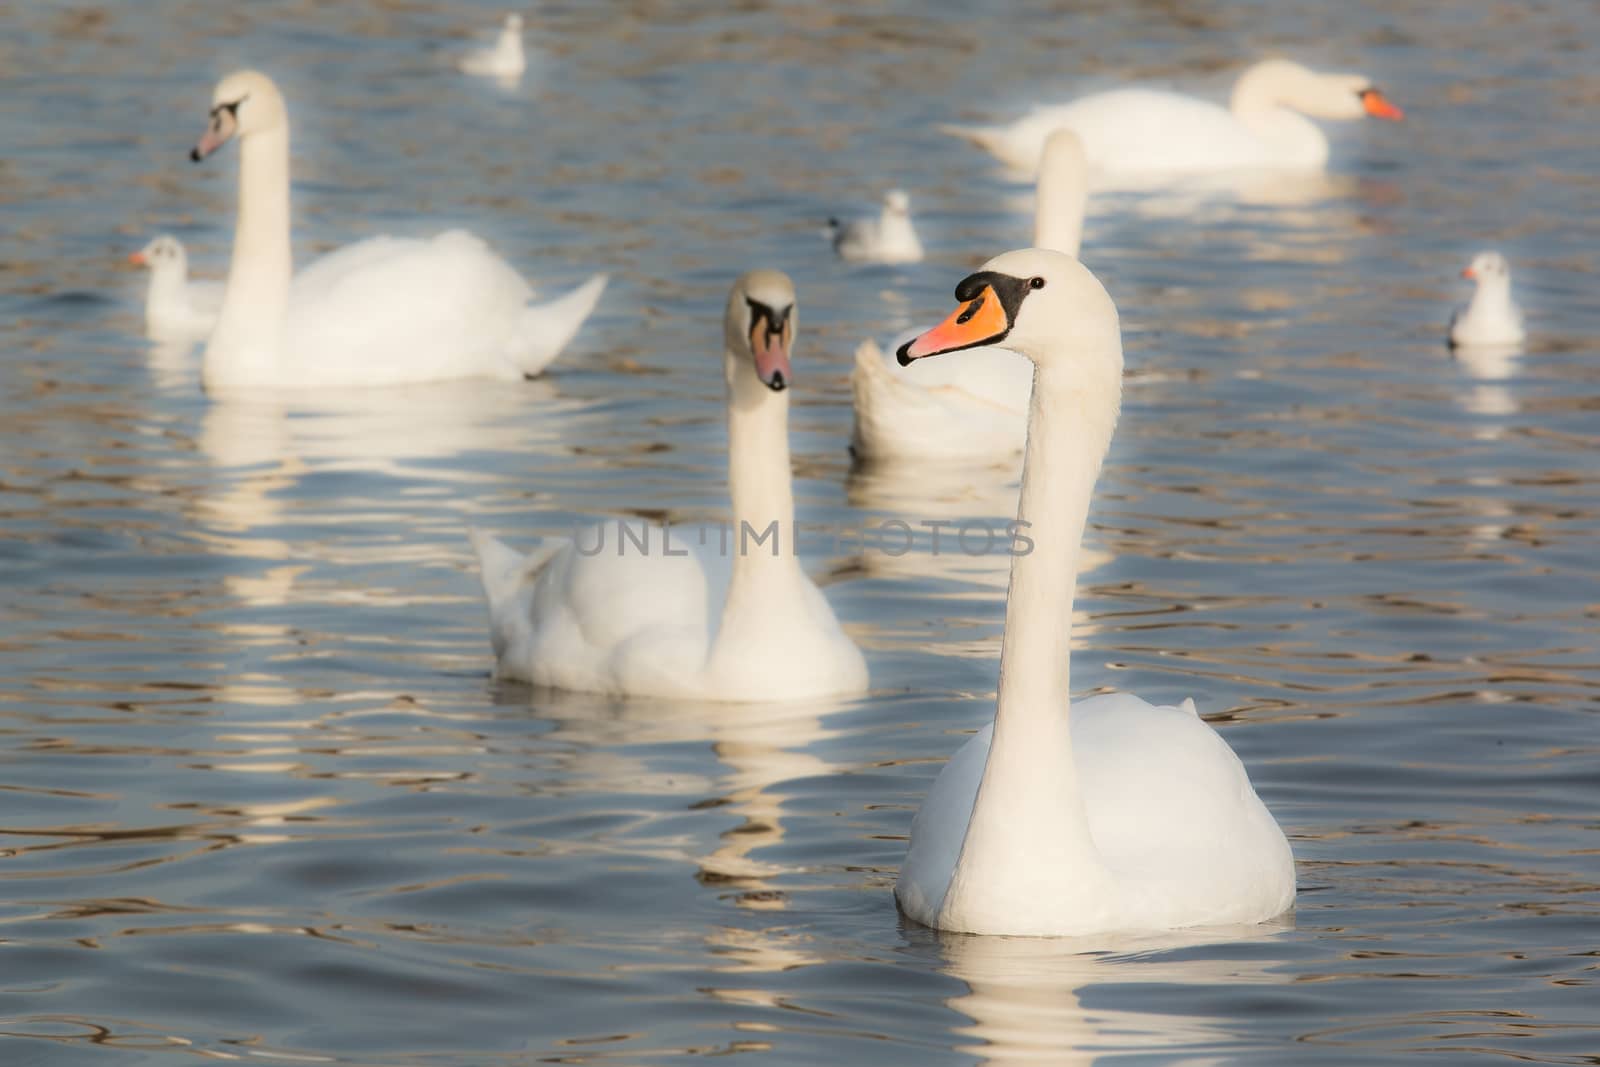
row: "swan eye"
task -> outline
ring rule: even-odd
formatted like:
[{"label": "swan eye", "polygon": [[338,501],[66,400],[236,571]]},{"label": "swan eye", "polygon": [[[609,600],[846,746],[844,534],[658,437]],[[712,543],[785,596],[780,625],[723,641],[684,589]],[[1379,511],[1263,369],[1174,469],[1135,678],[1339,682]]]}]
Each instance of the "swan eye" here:
[{"label": "swan eye", "polygon": [[1047,282],[1043,277],[1035,276],[1028,280],[1028,285],[1030,289],[1036,290],[1044,288]]}]

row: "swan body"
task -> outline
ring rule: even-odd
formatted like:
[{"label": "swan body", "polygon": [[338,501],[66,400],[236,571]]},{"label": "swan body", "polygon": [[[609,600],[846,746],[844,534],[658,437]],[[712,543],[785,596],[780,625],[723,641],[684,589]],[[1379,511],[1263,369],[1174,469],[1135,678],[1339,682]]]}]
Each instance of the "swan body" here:
[{"label": "swan body", "polygon": [[457,63],[457,69],[466,74],[504,79],[515,79],[523,73],[526,67],[526,59],[523,44],[523,20],[521,14],[511,13],[506,15],[495,43],[490,48],[476,50],[461,57]]},{"label": "swan body", "polygon": [[1450,322],[1449,339],[1452,346],[1508,346],[1523,343],[1525,336],[1522,313],[1511,296],[1510,268],[1503,255],[1494,251],[1478,253],[1462,272],[1462,276],[1476,282],[1472,298],[1465,307],[1456,309]]},{"label": "swan body", "polygon": [[147,336],[157,340],[192,340],[207,335],[215,325],[222,302],[223,286],[219,282],[189,280],[187,272],[187,256],[183,244],[174,236],[163,234],[153,239],[140,250],[128,256],[130,262],[150,269],[150,278],[145,305]]},{"label": "swan body", "polygon": [[539,374],[570,340],[593,309],[607,282],[602,274],[552,302],[533,306],[530,286],[481,239],[460,230],[425,239],[375,237],[328,254],[293,278],[289,246],[288,121],[281,95],[268,77],[248,70],[225,77],[215,90],[211,123],[192,154],[197,162],[236,136],[240,143],[240,200],[232,260],[219,318],[205,350],[201,379],[208,389],[249,387],[378,386],[480,377],[515,379]]},{"label": "swan body", "polygon": [[1369,116],[1397,120],[1404,116],[1364,75],[1318,73],[1293,62],[1274,59],[1251,66],[1237,80],[1228,108],[1186,94],[1143,88],[1120,89],[1090,95],[1064,105],[1043,106],[1006,127],[943,127],[947,131],[974,142],[1017,171],[1032,173],[1051,131],[1070,128],[1081,138],[1093,170],[1105,177],[1116,178],[1269,169],[1321,171],[1329,156],[1328,139],[1310,119],[1348,120]]},{"label": "swan body", "polygon": [[910,217],[908,196],[903,190],[891,190],[885,196],[879,218],[864,219],[843,223],[836,219],[829,219],[829,232],[835,251],[845,261],[890,264],[919,262],[923,259],[924,251]]},{"label": "swan body", "polygon": [[867,670],[860,651],[841,628],[822,593],[803,572],[795,549],[792,486],[787,435],[789,354],[797,324],[793,283],[777,271],[753,271],[736,281],[727,306],[723,363],[728,392],[730,486],[734,514],[725,539],[639,526],[630,540],[612,523],[570,539],[551,539],[524,557],[482,532],[473,531],[499,675],[540,685],[621,695],[733,701],[780,701],[858,692],[867,686]]},{"label": "swan body", "polygon": [[[981,348],[951,360],[917,361],[908,366],[893,365],[875,343],[867,341],[858,346],[851,382],[855,417],[851,448],[858,458],[877,460],[982,459],[1013,455],[1023,449],[1033,376],[1030,362],[1003,348]],[[1051,133],[1039,162],[1035,216],[1035,246],[1078,255],[1088,194],[1089,168],[1081,141],[1071,130]]]},{"label": "swan body", "polygon": [[1076,936],[1263,921],[1290,907],[1296,894],[1292,854],[1280,828],[1255,793],[1239,759],[1187,700],[1182,707],[1157,707],[1124,693],[1070,701],[1071,612],[1083,535],[1095,480],[1112,436],[1120,402],[1122,363],[1117,309],[1094,276],[1069,256],[1028,248],[996,257],[956,288],[963,305],[939,326],[900,347],[902,362],[985,344],[1007,344],[1035,364],[1019,516],[1036,547],[1012,560],[996,713],[992,725],[963,746],[940,773],[913,824],[909,850],[894,893],[908,917],[939,929],[982,934]]},{"label": "swan body", "polygon": [[[851,381],[854,415],[851,448],[857,459],[878,461],[909,460],[954,460],[1013,455],[1021,450],[1025,439],[1027,400],[1031,387],[1031,366],[1023,358],[1003,348],[980,349],[963,355],[960,359],[901,368],[874,341],[866,340],[857,347]],[[943,375],[931,373],[943,367],[952,369]]]}]

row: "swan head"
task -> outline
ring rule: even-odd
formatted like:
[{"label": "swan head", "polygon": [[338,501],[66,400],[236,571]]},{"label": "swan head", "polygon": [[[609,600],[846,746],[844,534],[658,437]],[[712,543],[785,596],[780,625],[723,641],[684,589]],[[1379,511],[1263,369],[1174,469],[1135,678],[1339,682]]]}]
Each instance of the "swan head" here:
[{"label": "swan head", "polygon": [[792,280],[782,272],[762,269],[746,272],[732,286],[725,317],[726,369],[729,385],[739,392],[741,382],[755,381],[772,392],[782,392],[793,382],[790,355],[797,328],[796,292]]},{"label": "swan head", "polygon": [[1116,306],[1096,277],[1072,256],[1051,250],[1032,248],[1003,253],[984,264],[980,270],[964,279],[954,290],[960,306],[939,325],[902,345],[896,355],[901,366],[929,356],[998,344],[1023,355],[1042,368],[1059,365],[1080,369],[1089,365],[1114,366],[1118,383],[1121,371],[1120,328]]},{"label": "swan head", "polygon": [[1404,114],[1366,75],[1354,73],[1321,73],[1287,60],[1266,60],[1253,67],[1242,76],[1235,95],[1235,100],[1246,87],[1259,88],[1277,103],[1311,117],[1332,120],[1348,120],[1372,117],[1395,121],[1403,120]]},{"label": "swan head", "polygon": [[1485,251],[1477,254],[1461,272],[1462,277],[1472,280],[1482,285],[1496,283],[1509,283],[1510,272],[1508,262],[1502,254],[1496,251]]},{"label": "swan head", "polygon": [[187,266],[186,253],[182,245],[175,236],[163,234],[154,238],[138,251],[130,254],[128,258],[130,263],[148,268],[155,272],[166,271],[186,271]]},{"label": "swan head", "polygon": [[884,209],[890,214],[909,215],[909,196],[904,190],[894,189],[886,193],[883,200]]},{"label": "swan head", "polygon": [[255,134],[285,128],[287,124],[287,114],[283,99],[275,84],[264,74],[248,70],[233,73],[223,78],[214,90],[207,128],[191,153],[191,159],[197,163],[235,137],[242,139]]}]

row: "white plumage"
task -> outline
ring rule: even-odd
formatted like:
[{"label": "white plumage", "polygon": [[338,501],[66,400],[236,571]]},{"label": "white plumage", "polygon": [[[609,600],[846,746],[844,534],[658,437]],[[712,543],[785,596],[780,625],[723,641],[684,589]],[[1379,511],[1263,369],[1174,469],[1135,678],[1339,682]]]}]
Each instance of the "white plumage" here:
[{"label": "white plumage", "polygon": [[1046,936],[1085,935],[1261,921],[1288,909],[1296,895],[1292,856],[1284,835],[1257,796],[1239,759],[1187,700],[1182,707],[1154,706],[1126,693],[1070,700],[1071,619],[1081,547],[1094,484],[1112,436],[1120,402],[1122,363],[1117,309],[1093,275],[1065,255],[1032,248],[995,257],[958,289],[965,306],[900,351],[908,359],[933,356],[988,339],[1013,347],[1036,366],[1018,520],[1035,547],[1012,560],[995,721],[962,747],[939,774],[912,826],[911,843],[894,892],[906,915],[929,926],[970,933]]},{"label": "white plumage", "polygon": [[130,262],[146,267],[150,273],[145,305],[147,336],[162,341],[193,340],[206,336],[215,325],[221,305],[224,286],[220,282],[193,280],[188,278],[186,249],[175,236],[164,234],[153,239],[140,250],[129,257]]},{"label": "white plumage", "polygon": [[1120,89],[1093,94],[1063,105],[1043,106],[1005,127],[942,127],[949,132],[974,142],[1020,173],[1032,174],[1050,132],[1068,127],[1081,138],[1092,169],[1105,180],[1260,169],[1322,170],[1330,152],[1325,134],[1306,117],[1343,120],[1372,116],[1398,120],[1403,114],[1361,74],[1322,74],[1285,60],[1266,60],[1247,69],[1236,82],[1229,107],[1179,93],[1143,88]]},{"label": "white plumage", "polygon": [[920,262],[925,254],[910,217],[908,194],[898,188],[885,194],[879,217],[843,222],[837,219],[829,219],[829,233],[836,252],[845,261],[890,264]]},{"label": "white plumage", "polygon": [[[787,429],[790,348],[797,321],[793,283],[777,271],[754,271],[740,278],[731,292],[725,319],[724,374],[728,387],[731,519],[727,540],[680,529],[670,543],[661,528],[634,522],[633,540],[625,540],[614,520],[569,539],[550,539],[525,557],[480,531],[473,531],[499,674],[551,687],[620,694],[736,701],[790,700],[857,692],[867,685],[866,661],[839,625],[823,594],[803,572],[797,553]],[[772,527],[778,540],[763,540]]]},{"label": "white plumage", "polygon": [[526,69],[526,59],[523,44],[523,20],[520,14],[510,13],[505,16],[500,32],[494,44],[487,48],[475,50],[461,57],[457,62],[458,69],[464,73],[507,80],[517,79]]},{"label": "white plumage", "polygon": [[1503,255],[1493,250],[1478,253],[1462,272],[1462,276],[1475,282],[1474,292],[1468,304],[1453,313],[1449,329],[1450,343],[1456,346],[1510,346],[1520,344],[1526,338],[1522,313],[1511,295],[1510,267]]},{"label": "white plumage", "polygon": [[[852,452],[866,460],[990,460],[1015,454],[1023,448],[1033,373],[1030,362],[1003,348],[980,348],[946,360],[919,361],[903,368],[892,362],[872,341],[859,345],[851,381],[854,410]],[[1078,255],[1088,195],[1088,167],[1082,144],[1071,130],[1058,130],[1049,137],[1038,169],[1034,246]]]}]

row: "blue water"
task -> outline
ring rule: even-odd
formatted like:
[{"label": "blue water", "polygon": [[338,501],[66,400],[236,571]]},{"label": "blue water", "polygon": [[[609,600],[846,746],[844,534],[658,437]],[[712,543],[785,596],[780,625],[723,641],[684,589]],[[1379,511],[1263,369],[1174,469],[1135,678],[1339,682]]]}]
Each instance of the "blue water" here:
[{"label": "blue water", "polygon": [[[528,11],[536,67],[511,91],[455,74],[450,57],[484,38],[500,10],[483,4],[193,3],[14,4],[0,39],[4,294],[0,296],[0,1056],[6,1064],[179,1063],[199,1058],[384,1065],[642,1063],[724,1054],[764,1063],[1184,1063],[1597,1062],[1600,781],[1597,765],[1600,314],[1594,172],[1600,167],[1600,18],[1592,4],[1143,4],[1086,12],[1035,4],[573,4]],[[848,369],[855,344],[942,313],[963,273],[1030,234],[1027,192],[935,123],[1010,119],[1027,105],[1137,78],[1223,97],[1236,69],[1270,50],[1372,75],[1408,113],[1406,123],[1338,126],[1328,181],[1203,198],[1125,193],[1095,201],[1083,253],[1122,307],[1129,373],[1122,423],[1102,480],[1079,607],[1074,685],[1197,703],[1239,753],[1296,848],[1301,892],[1294,915],[1258,930],[1094,944],[941,937],[900,920],[889,894],[913,813],[942,761],[992,713],[1005,559],[816,547],[808,564],[871,662],[872,693],[799,709],[676,706],[544,693],[494,682],[467,523],[525,542],[607,512],[713,521],[726,513],[718,320],[731,278],[754,265],[788,270],[801,293],[793,433],[800,518],[812,528],[946,517],[1003,522],[1014,508],[1015,472],[851,471]],[[292,108],[297,258],[376,233],[475,228],[549,293],[601,269],[614,278],[597,314],[546,380],[218,402],[199,392],[193,355],[142,340],[142,279],[123,262],[153,232],[177,232],[199,274],[220,277],[231,239],[236,153],[189,164],[218,75],[248,63],[278,78]],[[1452,357],[1440,341],[1467,257],[1484,246],[1507,252],[1533,332],[1525,353],[1501,361]],[[818,233],[827,215],[865,212],[887,186],[909,189],[930,259],[909,268],[842,267]]]}]

